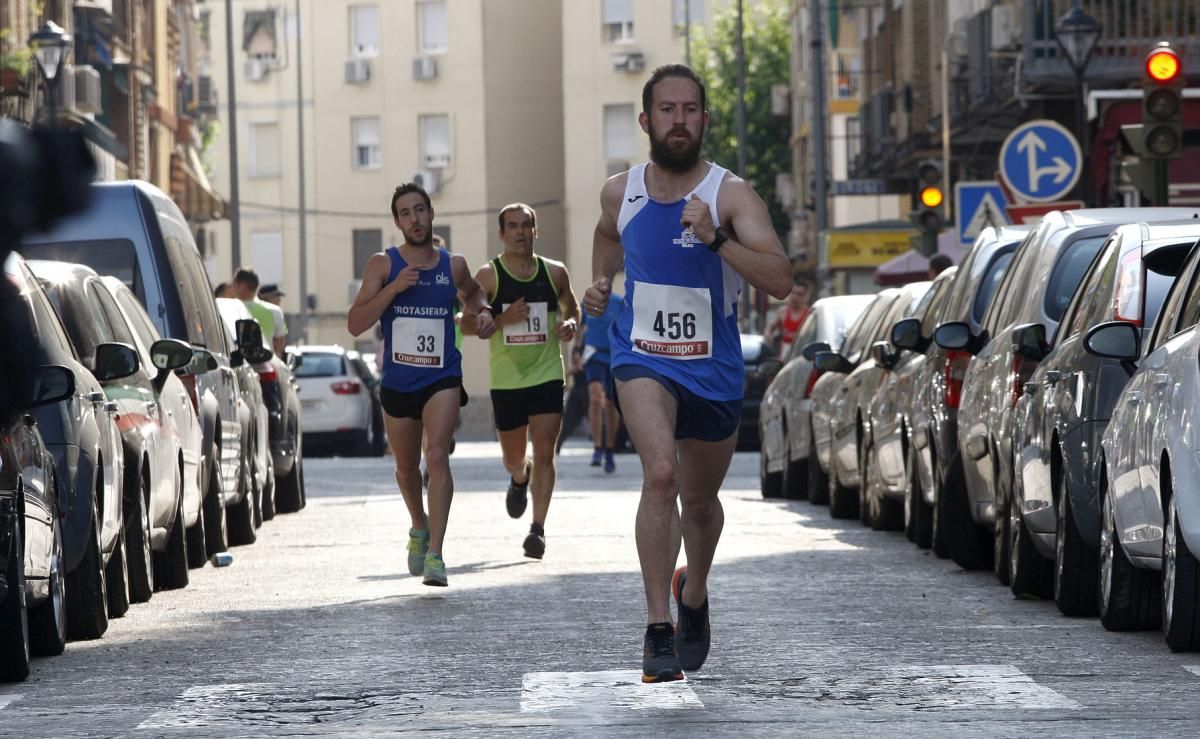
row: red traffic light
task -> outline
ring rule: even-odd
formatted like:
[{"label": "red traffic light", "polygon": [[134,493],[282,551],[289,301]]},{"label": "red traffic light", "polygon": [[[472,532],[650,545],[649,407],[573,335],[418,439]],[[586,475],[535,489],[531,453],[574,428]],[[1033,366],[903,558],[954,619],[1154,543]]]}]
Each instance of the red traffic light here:
[{"label": "red traffic light", "polygon": [[1145,68],[1148,81],[1160,84],[1169,84],[1174,82],[1182,75],[1182,64],[1179,56],[1174,50],[1164,43],[1150,52],[1146,59]]}]

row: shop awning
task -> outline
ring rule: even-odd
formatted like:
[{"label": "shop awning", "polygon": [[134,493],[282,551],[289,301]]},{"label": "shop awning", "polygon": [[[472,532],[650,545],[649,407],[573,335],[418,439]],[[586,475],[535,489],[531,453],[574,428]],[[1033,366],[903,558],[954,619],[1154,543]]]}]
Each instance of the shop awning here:
[{"label": "shop awning", "polygon": [[226,203],[213,189],[205,173],[203,165],[196,150],[189,146],[177,146],[171,157],[171,195],[187,219],[195,224],[225,218]]},{"label": "shop awning", "polygon": [[[874,283],[883,286],[900,285],[928,279],[928,268],[929,258],[920,252],[910,249],[879,266],[874,273]],[[962,246],[956,239],[951,229],[939,236],[938,243],[939,252],[949,257],[954,265],[959,264],[966,253]]]}]

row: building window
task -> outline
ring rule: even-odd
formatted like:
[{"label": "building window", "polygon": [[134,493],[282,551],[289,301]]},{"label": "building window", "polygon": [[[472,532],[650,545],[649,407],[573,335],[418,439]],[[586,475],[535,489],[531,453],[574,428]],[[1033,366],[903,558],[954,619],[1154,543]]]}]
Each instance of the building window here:
[{"label": "building window", "polygon": [[276,16],[274,9],[273,10],[247,11],[244,16],[243,31],[243,49],[250,59],[257,59],[273,63],[277,57]]},{"label": "building window", "polygon": [[687,25],[703,24],[705,20],[705,0],[673,0],[672,21],[677,33],[683,33]]},{"label": "building window", "polygon": [[252,153],[252,177],[278,177],[281,173],[281,141],[279,125],[273,122],[268,123],[250,123],[249,149]]},{"label": "building window", "polygon": [[604,123],[604,154],[611,175],[628,169],[630,160],[636,155],[636,116],[633,104],[619,104],[615,105],[605,105],[603,109]]},{"label": "building window", "polygon": [[352,275],[356,279],[362,279],[368,260],[375,254],[383,251],[382,242],[382,231],[378,229],[354,229],[352,233],[354,262]]},{"label": "building window", "polygon": [[283,237],[281,232],[256,232],[251,235],[251,263],[259,276],[262,283],[278,283],[283,281]]},{"label": "building window", "polygon": [[434,170],[443,169],[450,165],[452,151],[449,115],[445,114],[421,115],[419,120],[420,142],[420,149],[422,168]]},{"label": "building window", "polygon": [[350,57],[355,58],[370,58],[378,56],[380,43],[380,30],[379,9],[378,5],[354,5],[349,7],[350,17]]},{"label": "building window", "polygon": [[448,34],[447,23],[447,9],[445,0],[420,0],[417,4],[417,10],[418,48],[421,54],[444,53],[447,49]]},{"label": "building window", "polygon": [[634,21],[633,10],[633,0],[603,0],[603,15],[602,20],[605,39],[611,43],[627,43],[634,41],[633,28]]},{"label": "building window", "polygon": [[380,121],[379,117],[352,118],[353,156],[353,168],[358,169],[377,169],[382,167]]}]

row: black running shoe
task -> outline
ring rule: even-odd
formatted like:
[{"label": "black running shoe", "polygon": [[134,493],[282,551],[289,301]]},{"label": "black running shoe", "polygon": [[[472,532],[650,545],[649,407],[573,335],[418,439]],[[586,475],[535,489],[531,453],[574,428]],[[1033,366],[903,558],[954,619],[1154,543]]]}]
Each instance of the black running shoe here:
[{"label": "black running shoe", "polygon": [[646,683],[665,682],[681,680],[684,676],[675,648],[675,633],[670,623],[655,623],[647,626],[644,642],[643,669],[642,681]]},{"label": "black running shoe", "polygon": [[711,636],[709,618],[709,605],[707,597],[699,608],[692,608],[685,605],[682,600],[683,587],[686,580],[686,566],[677,569],[672,580],[672,591],[677,605],[678,623],[675,629],[676,647],[680,665],[687,672],[699,670],[705,661],[709,651]]},{"label": "black running shoe", "polygon": [[546,546],[546,542],[543,528],[535,523],[531,525],[530,532],[524,540],[524,553],[526,557],[539,560],[543,558]]},{"label": "black running shoe", "polygon": [[527,492],[531,476],[532,464],[527,459],[525,469],[525,483],[518,484],[511,477],[506,497],[506,506],[508,514],[511,518],[517,519],[522,516],[527,506]]}]

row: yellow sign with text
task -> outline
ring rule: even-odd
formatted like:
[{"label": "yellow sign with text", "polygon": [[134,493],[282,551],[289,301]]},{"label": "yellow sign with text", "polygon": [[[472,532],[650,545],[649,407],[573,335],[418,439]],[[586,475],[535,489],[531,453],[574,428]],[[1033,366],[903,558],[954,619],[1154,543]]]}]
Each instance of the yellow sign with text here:
[{"label": "yellow sign with text", "polygon": [[830,268],[876,267],[910,250],[910,237],[916,232],[909,230],[890,230],[886,231],[835,232],[827,234],[828,262]]}]

